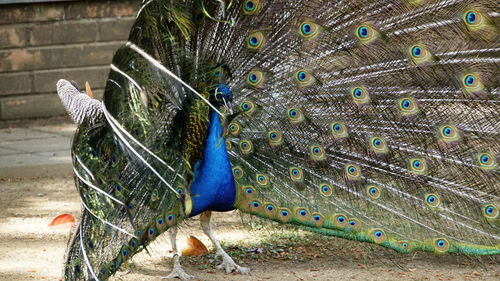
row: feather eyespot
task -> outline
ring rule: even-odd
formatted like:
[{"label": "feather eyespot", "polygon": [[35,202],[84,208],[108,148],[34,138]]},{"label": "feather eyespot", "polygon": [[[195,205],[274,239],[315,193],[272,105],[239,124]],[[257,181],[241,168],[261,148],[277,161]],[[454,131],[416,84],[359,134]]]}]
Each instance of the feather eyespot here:
[{"label": "feather eyespot", "polygon": [[485,87],[484,86],[479,76],[475,74],[471,73],[463,75],[462,80],[462,84],[466,92],[471,94],[475,94],[483,92]]},{"label": "feather eyespot", "polygon": [[457,128],[455,126],[451,125],[444,125],[438,128],[440,129],[438,130],[440,139],[446,142],[452,142],[460,140],[460,135]]},{"label": "feather eyespot", "polygon": [[357,88],[353,88],[351,92],[353,99],[356,104],[365,104],[369,102],[370,102],[370,97],[369,97],[367,89],[363,87],[355,87]]},{"label": "feather eyespot", "polygon": [[409,160],[409,164],[410,172],[411,172],[418,175],[422,175],[427,173],[427,164],[425,160],[426,159],[418,158],[414,158]]},{"label": "feather eyespot", "polygon": [[314,83],[315,81],[314,77],[306,70],[300,70],[295,73],[295,78],[299,84],[299,86],[303,87],[308,86]]},{"label": "feather eyespot", "polygon": [[259,185],[264,186],[268,186],[269,184],[269,180],[268,176],[261,174],[257,174],[256,176],[256,180]]},{"label": "feather eyespot", "polygon": [[448,240],[444,238],[437,238],[439,239],[435,239],[433,244],[434,246],[435,251],[439,253],[443,253],[448,251],[450,246]]},{"label": "feather eyespot", "polygon": [[243,190],[245,197],[249,198],[254,196],[255,191],[253,187],[251,186],[246,186],[242,188],[244,189]]},{"label": "feather eyespot", "polygon": [[419,112],[419,109],[414,99],[409,97],[410,98],[405,98],[398,100],[398,107],[400,111],[403,116],[413,115]]},{"label": "feather eyespot", "polygon": [[163,218],[162,217],[158,217],[160,218],[157,218],[157,223],[158,225],[162,225],[164,222]]},{"label": "feather eyespot", "polygon": [[318,145],[311,145],[309,149],[309,153],[312,159],[316,161],[321,161],[326,159],[326,154],[324,148]]},{"label": "feather eyespot", "polygon": [[305,38],[307,39],[311,39],[316,37],[319,33],[319,26],[315,23],[311,21],[305,21],[301,23],[299,27],[299,34]]},{"label": "feather eyespot", "polygon": [[224,74],[224,68],[219,66],[220,67],[217,67],[212,71],[214,78],[221,78]]},{"label": "feather eyespot", "polygon": [[252,101],[248,100],[244,100],[240,105],[240,108],[243,113],[247,115],[251,115],[255,110],[255,105]]},{"label": "feather eyespot", "polygon": [[484,206],[483,211],[483,215],[488,219],[495,219],[499,217],[499,212],[500,214],[499,208],[492,204],[488,204]]},{"label": "feather eyespot", "polygon": [[322,195],[327,197],[332,195],[333,191],[331,184],[323,183],[319,185],[319,188],[320,192]]},{"label": "feather eyespot", "polygon": [[252,153],[254,148],[253,147],[253,143],[249,140],[242,140],[239,145],[241,153],[245,155]]},{"label": "feather eyespot", "polygon": [[237,136],[239,133],[240,132],[240,128],[239,124],[235,122],[231,122],[228,127],[229,133],[234,136]]},{"label": "feather eyespot", "polygon": [[299,220],[300,221],[304,222],[309,220],[310,218],[310,211],[305,208],[296,208],[294,214],[295,212],[295,218]]},{"label": "feather eyespot", "polygon": [[184,187],[182,186],[178,186],[177,189],[177,193],[182,194],[184,193]]},{"label": "feather eyespot", "polygon": [[474,31],[481,27],[485,22],[485,18],[482,13],[476,10],[469,10],[465,12],[463,19],[467,28],[472,30],[473,31]]},{"label": "feather eyespot", "polygon": [[348,221],[349,223],[348,217],[343,214],[334,214],[331,220],[334,226],[335,226],[342,229],[348,226],[349,225]]},{"label": "feather eyespot", "polygon": [[377,137],[372,137],[370,140],[370,146],[372,151],[378,154],[386,153],[388,152],[388,148],[386,143],[383,138]]},{"label": "feather eyespot", "polygon": [[138,247],[139,243],[137,239],[133,238],[129,243],[129,245],[132,249],[136,249]]},{"label": "feather eyespot", "polygon": [[481,153],[477,155],[477,159],[479,166],[483,169],[489,170],[490,169],[494,169],[496,166],[496,161],[492,154],[488,153]]},{"label": "feather eyespot", "polygon": [[303,174],[302,169],[301,169],[297,167],[290,167],[289,172],[291,180],[297,182],[303,181]]},{"label": "feather eyespot", "polygon": [[427,194],[425,197],[425,201],[424,201],[427,206],[435,208],[439,207],[441,201],[438,195],[436,194]]},{"label": "feather eyespot", "polygon": [[368,24],[362,24],[356,28],[355,34],[358,39],[364,44],[369,44],[376,40],[379,36],[378,32],[371,26]]},{"label": "feather eyespot", "polygon": [[282,222],[286,222],[291,220],[292,218],[291,211],[287,208],[280,208],[279,215],[280,215],[280,219]]},{"label": "feather eyespot", "polygon": [[153,236],[157,233],[156,232],[154,228],[150,228],[148,231],[149,236]]},{"label": "feather eyespot", "polygon": [[304,119],[304,117],[300,109],[296,107],[293,107],[287,110],[287,114],[288,118],[292,124],[294,124],[302,122]]},{"label": "feather eyespot", "polygon": [[319,227],[323,225],[324,220],[324,216],[321,213],[315,212],[311,214],[311,221],[312,221],[314,225]]},{"label": "feather eyespot", "polygon": [[173,214],[167,214],[166,218],[166,222],[168,226],[170,226],[174,224],[175,220],[175,218]]},{"label": "feather eyespot", "polygon": [[379,199],[381,195],[381,191],[380,187],[374,185],[371,185],[367,186],[367,193],[370,198],[375,199]]},{"label": "feather eyespot", "polygon": [[354,218],[350,218],[348,222],[348,226],[351,230],[356,231],[361,229],[361,225],[362,225],[360,221],[358,219]]},{"label": "feather eyespot", "polygon": [[411,60],[416,64],[421,64],[425,62],[429,62],[432,58],[432,57],[431,53],[427,50],[427,48],[422,45],[415,45],[411,47],[409,51]]},{"label": "feather eyespot", "polygon": [[348,133],[345,123],[335,121],[330,124],[330,128],[329,126],[332,135],[335,139],[339,139],[348,137]]},{"label": "feather eyespot", "polygon": [[259,201],[255,200],[251,202],[251,207],[254,208],[258,208],[262,205],[261,204]]},{"label": "feather eyespot", "polygon": [[237,179],[241,178],[242,176],[243,178],[244,173],[242,168],[238,166],[237,166],[232,169],[234,178]]},{"label": "feather eyespot", "polygon": [[264,80],[264,76],[263,72],[256,70],[251,70],[247,76],[247,83],[252,86],[254,87],[258,87],[262,85]]},{"label": "feather eyespot", "polygon": [[351,180],[359,180],[361,177],[361,171],[359,166],[355,164],[346,164],[345,166],[345,170],[347,178]]},{"label": "feather eyespot", "polygon": [[283,142],[283,140],[282,133],[278,131],[275,130],[271,130],[273,131],[268,132],[268,140],[270,145],[273,146],[277,146],[282,144]]},{"label": "feather eyespot", "polygon": [[406,252],[411,251],[412,247],[411,243],[409,241],[403,240],[404,241],[399,241],[398,244],[402,249],[403,250]]},{"label": "feather eyespot", "polygon": [[243,11],[243,13],[246,15],[254,15],[258,13],[261,10],[262,6],[262,0],[247,0],[243,2],[243,7],[242,5]]},{"label": "feather eyespot", "polygon": [[381,229],[373,229],[372,231],[371,229],[370,235],[372,238],[372,239],[374,242],[379,244],[385,242],[387,238],[384,231]]},{"label": "feather eyespot", "polygon": [[262,48],[265,42],[265,38],[263,33],[259,31],[258,31],[250,34],[247,39],[247,47],[252,50],[258,50]]},{"label": "feather eyespot", "polygon": [[272,203],[268,202],[264,204],[264,210],[267,215],[271,217],[273,217],[275,216],[277,211],[276,207],[274,203]]}]

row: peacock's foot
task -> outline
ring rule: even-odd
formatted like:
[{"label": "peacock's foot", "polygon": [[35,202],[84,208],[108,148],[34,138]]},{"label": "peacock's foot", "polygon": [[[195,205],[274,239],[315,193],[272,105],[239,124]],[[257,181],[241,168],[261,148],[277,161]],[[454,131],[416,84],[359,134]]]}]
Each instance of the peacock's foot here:
[{"label": "peacock's foot", "polygon": [[171,273],[168,275],[164,277],[161,278],[164,279],[171,279],[178,278],[183,281],[186,281],[191,279],[195,279],[196,277],[192,275],[186,273],[180,265],[181,264],[175,264]]},{"label": "peacock's foot", "polygon": [[223,260],[221,264],[217,266],[217,269],[221,269],[224,268],[226,272],[226,273],[237,272],[238,272],[244,275],[249,275],[250,273],[250,268],[243,267],[238,265],[234,261],[227,253],[223,252],[222,253],[218,253],[218,255],[222,257],[222,261]]}]

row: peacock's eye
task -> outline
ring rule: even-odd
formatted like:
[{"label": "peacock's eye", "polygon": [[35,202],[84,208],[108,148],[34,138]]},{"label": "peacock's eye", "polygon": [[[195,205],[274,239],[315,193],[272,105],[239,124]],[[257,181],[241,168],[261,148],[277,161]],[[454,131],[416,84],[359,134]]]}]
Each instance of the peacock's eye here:
[{"label": "peacock's eye", "polygon": [[366,38],[368,35],[368,31],[367,27],[363,26],[362,26],[358,28],[358,35],[362,38]]},{"label": "peacock's eye", "polygon": [[249,79],[250,77],[250,81],[255,83],[256,81],[257,83],[257,75],[253,73],[251,75],[250,73]]},{"label": "peacock's eye", "polygon": [[408,99],[403,99],[401,103],[401,104],[404,109],[408,109],[410,107],[411,103],[412,102]]},{"label": "peacock's eye", "polygon": [[246,6],[245,4],[245,9],[248,11],[253,11],[255,8],[255,6],[253,2],[251,1],[247,1]]},{"label": "peacock's eye", "polygon": [[475,79],[473,75],[467,75],[464,80],[465,84],[468,86],[472,86],[474,83]]},{"label": "peacock's eye", "polygon": [[301,28],[302,32],[306,35],[309,35],[311,33],[312,29],[310,25],[310,24],[305,23],[303,24],[302,24]]},{"label": "peacock's eye", "polygon": [[444,127],[443,130],[443,134],[446,136],[450,136],[451,132],[452,134],[452,129],[449,127]]},{"label": "peacock's eye", "polygon": [[299,71],[301,72],[298,72],[297,77],[299,81],[304,81],[307,77],[307,73],[303,71]]},{"label": "peacock's eye", "polygon": [[355,97],[359,98],[361,97],[363,92],[362,89],[358,88],[354,90],[354,93]]},{"label": "peacock's eye", "polygon": [[467,21],[468,23],[473,24],[475,23],[476,19],[476,13],[474,12],[468,12],[466,15]]},{"label": "peacock's eye", "polygon": [[421,55],[422,49],[420,47],[416,46],[417,47],[413,47],[412,52],[413,56],[415,57],[419,57]]},{"label": "peacock's eye", "polygon": [[255,46],[257,46],[259,42],[256,36],[250,36],[249,41],[250,45]]}]

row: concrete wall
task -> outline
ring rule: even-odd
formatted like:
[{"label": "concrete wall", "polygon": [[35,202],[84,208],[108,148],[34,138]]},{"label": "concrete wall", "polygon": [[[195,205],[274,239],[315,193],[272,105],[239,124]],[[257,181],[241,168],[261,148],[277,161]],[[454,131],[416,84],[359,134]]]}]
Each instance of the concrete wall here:
[{"label": "concrete wall", "polygon": [[95,95],[101,96],[104,88],[113,54],[120,45],[127,39],[129,31],[140,5],[141,0],[120,0],[110,1],[97,0],[93,1],[73,1],[46,3],[0,5],[0,120],[48,117],[66,114],[55,91],[57,79],[62,78],[74,80],[83,88],[86,80],[91,84]]}]

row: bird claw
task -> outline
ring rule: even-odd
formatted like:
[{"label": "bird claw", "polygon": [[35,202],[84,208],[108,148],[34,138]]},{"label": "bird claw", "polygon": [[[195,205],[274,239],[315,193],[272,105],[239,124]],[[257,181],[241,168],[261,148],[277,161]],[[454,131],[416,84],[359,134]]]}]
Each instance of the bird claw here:
[{"label": "bird claw", "polygon": [[246,275],[250,275],[250,268],[243,267],[238,265],[234,261],[230,256],[225,253],[221,254],[218,255],[222,256],[223,260],[221,264],[217,266],[217,269],[222,269],[224,268],[227,274],[231,273],[232,272],[238,272],[241,274]]},{"label": "bird claw", "polygon": [[191,279],[195,279],[196,277],[192,275],[188,274],[180,267],[174,267],[172,271],[169,275],[160,278],[163,279],[171,279],[178,278],[183,281],[186,281]]}]

